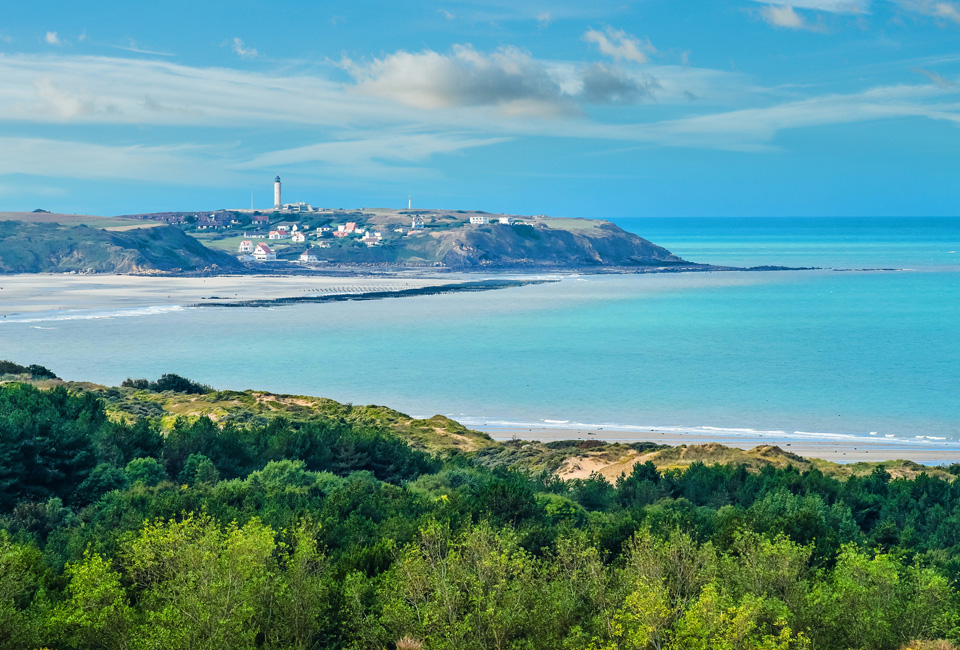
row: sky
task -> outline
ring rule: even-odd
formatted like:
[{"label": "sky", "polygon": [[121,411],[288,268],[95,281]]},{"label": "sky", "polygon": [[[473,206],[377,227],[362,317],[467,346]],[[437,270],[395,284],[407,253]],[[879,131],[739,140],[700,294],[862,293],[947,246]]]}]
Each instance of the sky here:
[{"label": "sky", "polygon": [[517,2],[511,0],[351,2],[219,0],[136,3],[111,0],[7,3],[0,17],[0,209],[109,214],[272,206],[274,175],[283,177],[284,199],[326,207],[406,207],[408,195],[416,207],[599,218],[698,216],[931,216],[960,214],[960,0],[674,0]]}]

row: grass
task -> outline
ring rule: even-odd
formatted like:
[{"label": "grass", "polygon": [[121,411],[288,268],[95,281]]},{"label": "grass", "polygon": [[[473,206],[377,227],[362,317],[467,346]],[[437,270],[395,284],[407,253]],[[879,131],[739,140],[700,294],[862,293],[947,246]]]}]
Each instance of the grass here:
[{"label": "grass", "polygon": [[[841,464],[819,459],[804,458],[775,446],[759,446],[747,451],[714,443],[671,447],[650,442],[606,443],[595,440],[562,440],[549,443],[515,440],[502,443],[442,415],[424,419],[416,419],[388,407],[376,405],[357,406],[319,397],[277,394],[261,391],[215,391],[200,396],[169,392],[157,393],[126,388],[112,388],[89,383],[65,382],[67,388],[95,392],[105,401],[110,417],[131,422],[138,417],[158,417],[164,428],[169,429],[178,417],[192,418],[209,417],[219,422],[264,424],[273,418],[281,416],[293,422],[344,421],[389,431],[406,440],[410,446],[433,453],[472,453],[477,462],[489,467],[510,466],[538,473],[544,471],[568,478],[585,478],[595,471],[613,481],[622,473],[629,474],[635,464],[650,461],[661,471],[684,470],[694,463],[746,466],[749,471],[758,471],[767,466],[782,468],[793,466],[802,471],[817,469],[826,475],[840,479],[871,474],[880,464],[895,478],[914,478],[922,473],[952,481],[955,477],[945,470],[905,460]],[[27,382],[45,389],[63,383],[57,380],[34,380]]]},{"label": "grass", "polygon": [[76,215],[53,213],[12,212],[0,212],[0,221],[19,221],[31,223],[58,223],[62,225],[78,226],[83,225],[93,228],[97,228],[115,231],[122,231],[140,228],[150,228],[163,225],[159,222],[147,220],[86,215]]}]

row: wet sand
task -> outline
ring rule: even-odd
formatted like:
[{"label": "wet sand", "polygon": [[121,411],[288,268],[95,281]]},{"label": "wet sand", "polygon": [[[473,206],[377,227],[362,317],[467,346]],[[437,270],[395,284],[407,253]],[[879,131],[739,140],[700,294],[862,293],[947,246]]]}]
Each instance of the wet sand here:
[{"label": "wet sand", "polygon": [[960,442],[879,438],[863,436],[819,439],[795,436],[755,435],[713,435],[686,433],[588,428],[577,429],[561,428],[521,428],[470,426],[486,433],[496,440],[505,441],[513,438],[542,442],[565,440],[596,440],[608,442],[634,443],[647,441],[674,446],[718,443],[726,446],[748,450],[761,445],[775,445],[787,452],[810,458],[816,458],[842,463],[869,461],[909,460],[926,465],[947,465],[960,461]]},{"label": "wet sand", "polygon": [[166,277],[114,275],[21,274],[0,276],[0,317],[63,310],[96,310],[195,304],[215,297],[231,300],[258,300],[343,293],[393,291],[433,286],[450,282],[451,278],[400,277],[390,278],[380,276],[358,277],[248,275],[205,277]]}]

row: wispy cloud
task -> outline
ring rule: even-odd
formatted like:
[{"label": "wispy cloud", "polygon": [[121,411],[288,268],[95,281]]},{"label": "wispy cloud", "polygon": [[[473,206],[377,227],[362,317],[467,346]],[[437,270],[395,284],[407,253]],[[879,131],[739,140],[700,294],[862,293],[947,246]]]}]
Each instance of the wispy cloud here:
[{"label": "wispy cloud", "polygon": [[806,17],[799,13],[791,5],[769,5],[760,9],[760,15],[765,22],[775,27],[796,30],[805,30],[819,32],[824,32],[826,31],[822,24],[818,22],[810,23]]},{"label": "wispy cloud", "polygon": [[803,9],[841,14],[861,14],[869,12],[871,4],[870,0],[752,0],[769,6],[786,7],[792,9]]},{"label": "wispy cloud", "polygon": [[954,23],[955,24],[960,24],[960,3],[954,1],[942,0],[893,0],[905,10]]},{"label": "wispy cloud", "polygon": [[44,39],[47,44],[54,45],[62,45],[63,41],[59,37],[57,32],[53,31],[47,31]]},{"label": "wispy cloud", "polygon": [[626,61],[636,63],[644,63],[648,61],[648,55],[657,52],[649,40],[642,40],[623,31],[607,26],[602,30],[590,29],[582,36],[585,41],[596,45],[601,53],[618,61]]},{"label": "wispy cloud", "polygon": [[166,146],[108,145],[78,141],[31,138],[0,137],[0,174],[18,174],[91,180],[112,179],[173,183],[191,186],[222,185],[229,183],[232,175],[224,168],[222,156],[211,156],[209,147],[189,145]]},{"label": "wispy cloud", "polygon": [[119,45],[105,44],[106,47],[135,53],[170,57],[175,55],[172,53],[161,51],[151,50],[140,47],[134,39],[128,39],[128,46]]},{"label": "wispy cloud", "polygon": [[327,141],[294,148],[266,152],[232,165],[232,169],[256,171],[267,169],[295,169],[299,172],[315,170],[326,177],[345,178],[406,178],[419,177],[432,172],[423,165],[434,156],[456,154],[467,149],[495,145],[511,139],[504,137],[482,137],[453,133],[399,133],[381,132],[367,134],[368,137]]},{"label": "wispy cloud", "polygon": [[919,68],[915,68],[911,71],[926,77],[937,86],[945,89],[954,88],[958,86],[957,82],[945,78],[937,72]]},{"label": "wispy cloud", "polygon": [[[779,133],[825,125],[912,118],[960,123],[960,90],[938,74],[920,70],[932,83],[878,87],[861,92],[797,98],[805,89],[776,90],[759,87],[746,75],[689,66],[622,66],[612,62],[542,61],[519,49],[502,49],[487,54],[463,45],[447,54],[398,52],[365,64],[342,62],[353,77],[351,84],[317,75],[267,74],[238,69],[189,67],[158,59],[40,55],[0,56],[0,120],[19,134],[38,124],[99,125],[108,138],[112,127],[129,139],[131,131],[123,125],[177,127],[191,130],[144,129],[140,145],[126,140],[112,144],[15,137],[0,138],[0,172],[83,178],[115,178],[185,184],[223,184],[286,164],[320,168],[341,179],[428,172],[435,158],[522,138],[588,139],[667,146],[762,152],[776,147]],[[235,144],[232,129],[267,123],[278,133],[311,133],[312,143],[274,151],[253,143]],[[180,133],[202,134],[203,141],[172,146]],[[665,119],[664,106],[683,104],[683,118]],[[617,106],[615,118],[594,107]],[[916,61],[910,66],[927,68],[938,63]],[[646,103],[656,110],[633,108]]]},{"label": "wispy cloud", "polygon": [[239,56],[245,58],[255,58],[260,55],[256,49],[246,46],[241,38],[235,37],[229,43],[232,50]]}]

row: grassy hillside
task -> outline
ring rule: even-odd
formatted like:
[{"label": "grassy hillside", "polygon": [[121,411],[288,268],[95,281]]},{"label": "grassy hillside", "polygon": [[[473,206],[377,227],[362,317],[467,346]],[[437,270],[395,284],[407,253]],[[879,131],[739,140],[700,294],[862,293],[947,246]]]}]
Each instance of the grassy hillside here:
[{"label": "grassy hillside", "polygon": [[[694,463],[709,465],[743,465],[753,473],[768,467],[780,469],[792,467],[800,471],[815,469],[830,477],[844,479],[854,476],[868,476],[881,464],[893,477],[912,478],[925,474],[951,480],[954,476],[945,470],[906,460],[841,464],[819,459],[804,458],[775,446],[765,445],[746,450],[714,443],[673,447],[650,442],[626,444],[587,440],[540,442],[517,440],[500,442],[442,415],[417,419],[385,406],[344,404],[330,399],[310,396],[277,394],[261,391],[211,391],[200,395],[170,391],[156,392],[125,387],[107,387],[87,383],[67,382],[69,389],[90,392],[104,400],[108,413],[117,420],[132,423],[140,416],[158,420],[164,430],[171,430],[178,418],[190,420],[207,417],[222,425],[229,424],[262,426],[277,418],[292,422],[315,423],[343,422],[376,428],[399,436],[413,449],[434,453],[472,453],[479,464],[492,468],[520,468],[534,473],[545,472],[564,479],[585,479],[596,474],[614,482],[621,474],[630,474],[635,465],[651,462],[660,470],[684,470]],[[63,382],[38,378],[34,385],[50,388]],[[24,376],[0,375],[0,381],[30,379]]]},{"label": "grassy hillside", "polygon": [[76,272],[147,273],[214,271],[232,271],[243,268],[236,258],[221,251],[210,250],[178,228],[166,226],[149,226],[129,229],[130,224],[124,223],[121,230],[109,230],[83,225],[64,225],[53,222],[31,222],[8,220],[0,220],[0,273]]},{"label": "grassy hillside", "polygon": [[[584,219],[562,219],[546,217],[511,217],[513,224],[498,223],[499,216],[479,212],[430,210],[420,211],[370,209],[359,211],[330,211],[300,214],[274,213],[270,224],[255,232],[264,234],[280,223],[297,223],[309,236],[307,242],[296,244],[289,240],[273,240],[269,242],[282,259],[294,259],[309,247],[319,260],[332,263],[443,267],[455,269],[506,268],[512,269],[676,266],[687,263],[668,251],[607,221]],[[351,222],[370,232],[381,232],[382,244],[369,247],[356,236],[334,238],[328,233],[318,239],[316,227],[335,227]],[[197,237],[209,246],[234,253],[242,237],[233,229],[197,232]],[[425,227],[415,230],[410,227],[413,216],[422,217]],[[492,223],[480,225],[470,224],[470,217],[487,217]],[[243,232],[254,234],[253,226],[242,226]]]}]

